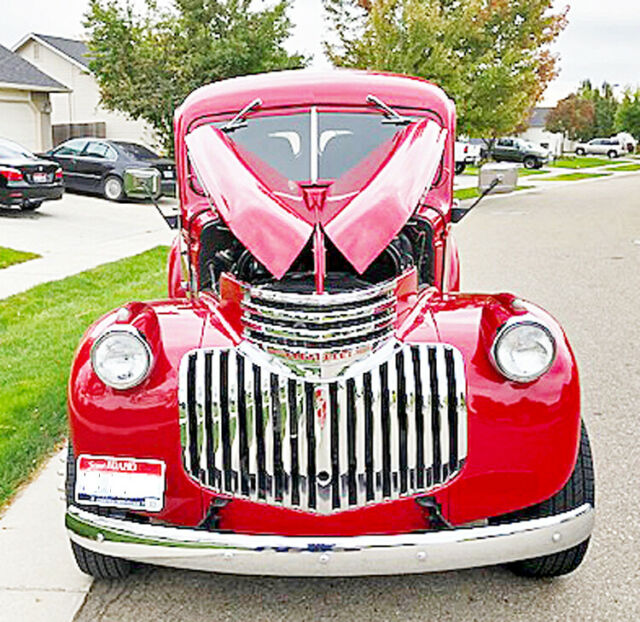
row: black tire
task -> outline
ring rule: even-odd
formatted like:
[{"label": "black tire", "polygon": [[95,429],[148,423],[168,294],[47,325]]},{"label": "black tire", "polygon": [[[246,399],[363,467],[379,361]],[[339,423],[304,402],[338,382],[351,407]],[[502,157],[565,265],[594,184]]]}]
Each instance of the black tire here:
[{"label": "black tire", "polygon": [[123,181],[118,177],[114,175],[110,175],[103,181],[103,195],[105,199],[116,202],[122,201],[125,197]]},{"label": "black tire", "polygon": [[614,150],[610,150],[607,154],[610,159],[614,159],[618,157],[618,153]]},{"label": "black tire", "polygon": [[[583,423],[581,430],[581,435],[579,452],[574,470],[566,485],[555,495],[549,499],[531,507],[509,515],[509,520],[526,520],[554,515],[574,509],[588,502],[595,508],[595,490],[592,454],[587,431]],[[507,565],[509,569],[519,576],[534,578],[554,577],[570,573],[579,567],[585,556],[589,542],[588,538],[582,542],[569,549],[553,554],[514,562]]]},{"label": "black tire", "polygon": [[528,156],[524,158],[523,163],[525,168],[528,169],[533,169],[537,167],[538,161],[535,157],[531,156]]},{"label": "black tire", "polygon": [[582,156],[586,155],[585,149],[583,148],[577,148],[575,152],[577,156]]},{"label": "black tire", "polygon": [[26,201],[28,202],[24,202],[21,206],[22,211],[33,211],[37,209],[42,205],[43,201]]},{"label": "black tire", "polygon": [[[100,554],[87,549],[72,541],[70,541],[71,547],[78,568],[84,573],[98,579],[104,580],[123,579],[130,574],[134,566],[132,561]],[[75,457],[70,443],[67,458],[67,464],[65,486],[67,506],[73,504],[75,484]]]},{"label": "black tire", "polygon": [[466,163],[464,162],[456,162],[455,165],[455,175],[459,175],[463,173],[466,167]]}]

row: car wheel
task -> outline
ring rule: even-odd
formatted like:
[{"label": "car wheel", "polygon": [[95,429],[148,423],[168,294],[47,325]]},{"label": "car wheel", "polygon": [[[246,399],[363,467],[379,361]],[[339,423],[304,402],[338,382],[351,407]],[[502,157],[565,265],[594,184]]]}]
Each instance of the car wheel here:
[{"label": "car wheel", "polygon": [[124,192],[123,183],[121,179],[113,175],[109,175],[105,180],[103,184],[103,194],[105,198],[111,201],[120,201],[125,197]]},{"label": "car wheel", "polygon": [[534,169],[538,163],[537,159],[532,156],[528,156],[524,158],[523,163],[525,168],[528,169]]},{"label": "car wheel", "polygon": [[37,209],[42,205],[43,201],[25,201],[21,206],[22,211],[33,211]]},{"label": "car wheel", "polygon": [[584,148],[577,148],[575,152],[577,156],[582,156],[586,155]]},{"label": "car wheel", "polygon": [[618,153],[614,150],[610,150],[607,154],[610,159],[613,159],[618,157]]},{"label": "car wheel", "polygon": [[[500,518],[497,523],[512,522],[516,520],[527,520],[554,515],[574,509],[588,502],[595,508],[595,496],[594,473],[591,449],[587,432],[584,423],[581,428],[581,435],[579,453],[573,473],[565,486],[553,497],[536,505]],[[588,547],[589,537],[587,539],[571,548],[554,554],[513,562],[506,566],[516,574],[525,577],[538,578],[559,576],[572,572],[582,563]]]},{"label": "car wheel", "polygon": [[464,162],[456,162],[455,165],[455,175],[459,175],[463,173],[466,167],[466,163]]},{"label": "car wheel", "polygon": [[[131,561],[97,553],[83,547],[75,542],[71,541],[71,547],[78,568],[84,573],[98,579],[122,579],[129,575],[135,565]],[[69,444],[67,456],[67,464],[65,485],[66,499],[67,506],[72,505],[74,501],[75,477],[76,464],[73,449]]]}]

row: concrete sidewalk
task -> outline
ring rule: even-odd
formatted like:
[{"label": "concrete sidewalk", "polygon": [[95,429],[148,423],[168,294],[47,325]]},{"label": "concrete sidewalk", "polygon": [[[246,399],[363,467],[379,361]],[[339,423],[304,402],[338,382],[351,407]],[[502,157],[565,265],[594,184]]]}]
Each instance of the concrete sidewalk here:
[{"label": "concrete sidewalk", "polygon": [[62,482],[66,449],[54,456],[46,463],[34,480],[25,487],[0,519],[0,621],[5,622],[70,622],[81,606],[92,582],[76,568],[64,527],[64,502],[59,488]]}]

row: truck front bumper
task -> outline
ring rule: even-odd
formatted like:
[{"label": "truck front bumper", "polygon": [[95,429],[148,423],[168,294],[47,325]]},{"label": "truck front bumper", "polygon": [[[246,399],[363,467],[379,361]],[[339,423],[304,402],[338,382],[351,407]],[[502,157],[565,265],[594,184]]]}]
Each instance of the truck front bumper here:
[{"label": "truck front bumper", "polygon": [[103,554],[149,564],[233,574],[292,576],[353,576],[403,574],[441,571],[498,564],[556,553],[574,546],[590,536],[594,522],[594,510],[590,504],[558,515],[514,523],[420,533],[347,537],[309,537],[220,533],[195,529],[135,523],[119,519],[102,517],[73,506],[67,509],[66,525],[72,540],[84,548]]}]

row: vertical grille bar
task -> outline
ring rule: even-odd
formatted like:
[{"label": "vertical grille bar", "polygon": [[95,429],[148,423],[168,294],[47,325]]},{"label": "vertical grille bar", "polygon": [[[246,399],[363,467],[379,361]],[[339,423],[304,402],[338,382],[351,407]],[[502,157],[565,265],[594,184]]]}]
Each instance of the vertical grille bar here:
[{"label": "vertical grille bar", "polygon": [[366,500],[371,502],[375,497],[374,447],[374,440],[378,443],[378,438],[374,438],[373,407],[372,378],[371,372],[366,372],[363,376],[363,382],[364,422],[365,438],[364,442],[365,450],[365,471],[366,493]]},{"label": "vertical grille bar", "polygon": [[467,455],[467,429],[466,418],[467,414],[466,407],[466,389],[464,363],[462,357],[458,355],[454,355],[454,371],[456,380],[457,390],[458,424],[458,457],[459,463],[465,459]]},{"label": "vertical grille bar", "polygon": [[401,494],[407,493],[408,487],[408,472],[407,441],[408,431],[406,403],[406,383],[404,369],[404,353],[401,351],[397,353],[395,362],[397,382],[397,414],[398,436],[398,443],[396,451],[398,452],[398,465],[399,479],[398,486]]},{"label": "vertical grille bar", "polygon": [[449,431],[448,408],[448,391],[446,373],[446,366],[443,348],[436,348],[437,376],[439,396],[440,442],[441,457],[442,463],[442,481],[445,481],[449,475],[449,461],[450,457],[449,446]]},{"label": "vertical grille bar", "polygon": [[[436,349],[433,347],[428,347],[428,354],[430,391],[430,413],[432,440],[433,462],[432,460],[434,484],[442,482],[442,463],[440,441],[440,403],[438,379],[437,375],[438,371],[437,368]],[[432,483],[427,481],[428,485]]]},{"label": "vertical grille bar", "polygon": [[264,430],[265,414],[263,402],[263,397],[261,373],[261,369],[257,365],[253,365],[253,375],[254,409],[255,413],[254,418],[256,441],[257,482],[257,490],[258,498],[266,500],[267,488],[266,461],[265,456],[265,441]]},{"label": "vertical grille bar", "polygon": [[382,433],[382,493],[383,497],[389,497],[391,494],[391,424],[389,381],[389,366],[386,362],[380,366],[380,380],[381,392],[380,390],[381,402],[380,409],[381,413]]},{"label": "vertical grille bar", "polygon": [[331,496],[332,508],[336,509],[340,507],[340,471],[339,454],[340,450],[338,398],[337,391],[337,383],[333,382],[329,386],[330,433],[331,437],[330,449],[331,453]]},{"label": "vertical grille bar", "polygon": [[197,476],[199,468],[198,457],[198,427],[196,407],[196,362],[197,358],[196,354],[189,355],[187,383],[187,411],[188,415],[187,432],[188,462],[188,469],[192,475]]},{"label": "vertical grille bar", "polygon": [[458,464],[458,410],[454,363],[453,358],[453,353],[451,349],[445,349],[445,356],[446,374],[448,395],[447,404],[447,411],[449,430],[449,472],[452,473],[457,469]]},{"label": "vertical grille bar", "polygon": [[291,481],[290,486],[291,503],[294,505],[300,505],[300,475],[298,445],[298,433],[299,429],[297,395],[297,381],[289,379],[288,382],[288,400],[289,406],[288,410],[289,420],[290,456],[291,465],[290,470]]},{"label": "vertical grille bar", "polygon": [[373,470],[375,479],[374,486],[374,500],[380,500],[383,498],[382,489],[383,470],[384,460],[384,449],[385,437],[387,438],[383,429],[383,418],[381,378],[381,368],[370,373],[371,383],[372,410],[373,430]]},{"label": "vertical grille bar", "polygon": [[[356,410],[356,388],[354,379],[348,379],[346,385],[346,413],[340,413],[346,419],[347,427],[347,453],[348,475],[347,479],[348,487],[348,499],[349,505],[357,505],[357,479],[356,434],[358,414]],[[359,417],[362,418],[362,412]]]},{"label": "vertical grille bar", "polygon": [[219,376],[220,390],[221,420],[221,433],[222,455],[223,471],[224,491],[233,492],[232,483],[231,460],[231,450],[229,405],[228,366],[229,352],[222,351],[220,357],[220,372]]},{"label": "vertical grille bar", "polygon": [[403,492],[408,492],[416,489],[416,467],[417,463],[416,448],[415,396],[415,382],[412,355],[411,350],[407,350],[403,356],[404,389],[405,401],[405,419],[407,428],[406,441],[407,481],[407,489]]},{"label": "vertical grille bar", "polygon": [[207,467],[206,471],[207,475],[206,480],[209,485],[215,485],[215,459],[213,422],[212,399],[212,362],[213,352],[205,352],[204,389],[204,411],[206,439],[206,461]]},{"label": "vertical grille bar", "polygon": [[238,423],[239,451],[240,469],[240,490],[243,495],[249,495],[250,489],[248,435],[248,429],[245,384],[245,365],[244,358],[238,355],[236,358],[238,393],[238,413],[237,417]]},{"label": "vertical grille bar", "polygon": [[276,501],[282,501],[284,489],[284,475],[282,459],[282,412],[280,396],[280,387],[278,375],[271,373],[270,378],[271,416],[273,440],[273,462],[274,484],[274,497]]},{"label": "vertical grille bar", "polygon": [[235,492],[239,490],[240,469],[240,460],[238,408],[238,394],[239,390],[237,368],[237,355],[230,353],[227,360],[228,369],[226,374],[228,385],[229,423],[231,467],[231,473],[230,478],[232,491]]},{"label": "vertical grille bar", "polygon": [[426,366],[424,361],[421,361],[419,346],[412,346],[411,351],[415,388],[415,408],[414,413],[416,436],[415,454],[416,458],[416,488],[422,488],[426,485],[425,470],[425,436],[424,415],[427,405],[424,395],[424,389],[430,385],[424,385],[422,371]]},{"label": "vertical grille bar", "polygon": [[274,488],[274,475],[273,422],[272,405],[273,397],[271,391],[271,375],[265,368],[261,375],[261,383],[263,407],[264,429],[265,467],[266,474],[265,483],[267,498],[272,497]]},{"label": "vertical grille bar", "polygon": [[317,504],[316,495],[316,452],[315,429],[314,392],[314,388],[312,384],[308,382],[304,384],[305,392],[306,439],[307,441],[307,466],[308,488],[308,504],[310,509],[315,509]]}]

